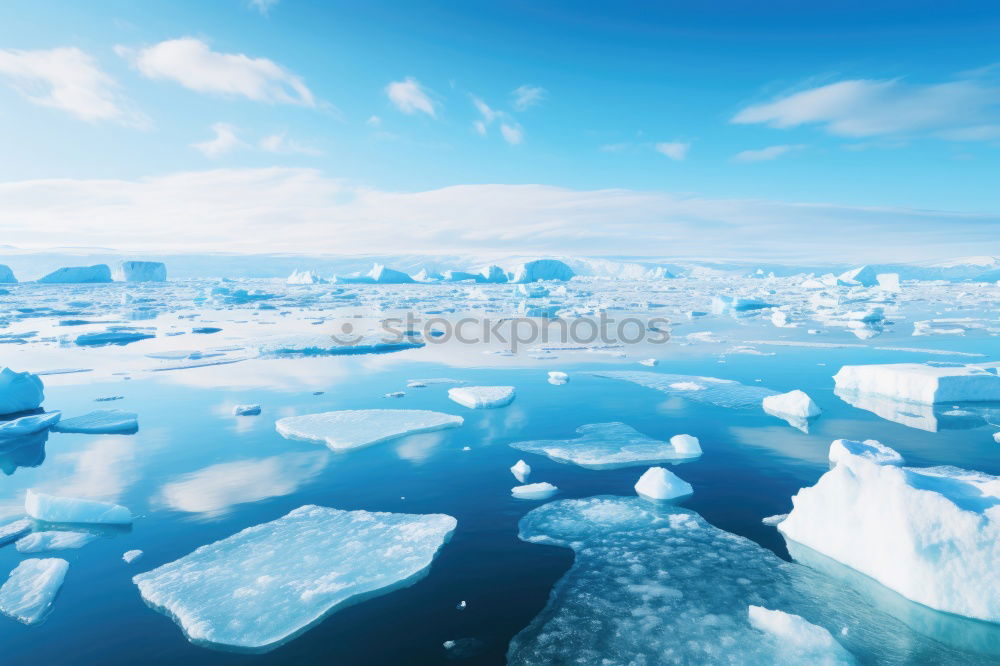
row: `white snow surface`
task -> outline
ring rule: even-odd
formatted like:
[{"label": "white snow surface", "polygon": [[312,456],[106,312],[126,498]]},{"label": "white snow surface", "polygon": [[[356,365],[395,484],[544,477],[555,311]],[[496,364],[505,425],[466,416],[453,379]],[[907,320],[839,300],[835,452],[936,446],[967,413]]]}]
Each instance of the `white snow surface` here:
[{"label": "white snow surface", "polygon": [[138,430],[138,418],[136,413],[118,409],[108,409],[106,410],[96,410],[83,415],[62,420],[51,429],[55,432],[98,434],[114,434],[133,433]]},{"label": "white snow surface", "polygon": [[25,624],[35,624],[43,620],[50,608],[64,580],[68,567],[68,561],[57,558],[30,558],[20,562],[0,589],[0,612]]},{"label": "white snow surface", "polygon": [[423,515],[340,510],[308,504],[272,521],[253,526],[222,540],[205,545],[182,558],[132,577],[146,603],[174,618],[192,643],[263,652],[291,639],[342,606],[411,584],[427,571],[439,549],[449,539],[456,526],[456,519],[442,514]]},{"label": "white snow surface", "polygon": [[139,559],[144,555],[143,551],[136,549],[126,551],[122,556],[122,560],[127,564],[130,564]]},{"label": "white snow surface", "polygon": [[469,386],[467,387],[456,387],[448,390],[448,397],[453,401],[466,407],[476,409],[501,407],[510,404],[515,396],[515,386]]},{"label": "white snow surface", "polygon": [[779,417],[786,416],[798,418],[811,418],[821,414],[821,410],[811,398],[804,392],[800,390],[794,390],[789,392],[765,397],[762,402],[763,409],[768,413]]},{"label": "white snow surface", "polygon": [[829,460],[834,463],[844,460],[850,456],[858,456],[869,460],[877,464],[902,465],[904,461],[903,456],[893,449],[875,440],[858,441],[842,439],[832,441],[829,452]]},{"label": "white snow surface", "polygon": [[613,422],[583,425],[576,429],[577,438],[561,440],[537,440],[514,442],[509,445],[518,450],[544,455],[557,462],[574,464],[591,469],[606,469],[645,465],[662,462],[689,460],[700,455],[701,451],[696,438],[693,443],[682,435],[675,436],[670,442],[653,439],[624,423]]},{"label": "white snow surface", "polygon": [[772,610],[760,606],[750,605],[748,611],[750,624],[767,635],[767,640],[773,641],[779,649],[784,652],[781,663],[811,664],[818,666],[830,666],[856,663],[853,657],[836,641],[828,630],[809,622],[800,616],[779,610]]},{"label": "white snow surface", "polygon": [[57,523],[132,524],[132,514],[125,506],[93,500],[55,496],[28,489],[25,498],[25,512],[34,519]]},{"label": "white snow surface", "polygon": [[343,410],[287,417],[278,420],[275,425],[278,433],[287,438],[325,443],[333,451],[345,451],[358,448],[408,435],[462,426],[463,417],[427,410],[383,409]]},{"label": "white snow surface", "polygon": [[638,495],[651,500],[668,500],[686,496],[694,493],[691,485],[668,470],[662,467],[650,467],[641,476],[635,485],[635,489]]},{"label": "white snow surface", "polygon": [[538,500],[547,499],[557,492],[557,487],[547,482],[539,482],[535,483],[517,486],[511,489],[511,493],[514,498],[530,500]]},{"label": "white snow surface", "polygon": [[523,460],[519,460],[510,468],[512,473],[519,482],[523,484],[531,473],[531,467]]},{"label": "white snow surface", "polygon": [[872,394],[887,397],[898,401],[929,404],[945,402],[961,402],[1000,401],[1000,376],[976,365],[931,362],[926,364],[910,363],[843,366],[834,377],[837,390],[851,393]]},{"label": "white snow surface", "polygon": [[0,416],[39,408],[44,400],[43,382],[38,376],[29,372],[17,372],[5,366],[0,372]]}]

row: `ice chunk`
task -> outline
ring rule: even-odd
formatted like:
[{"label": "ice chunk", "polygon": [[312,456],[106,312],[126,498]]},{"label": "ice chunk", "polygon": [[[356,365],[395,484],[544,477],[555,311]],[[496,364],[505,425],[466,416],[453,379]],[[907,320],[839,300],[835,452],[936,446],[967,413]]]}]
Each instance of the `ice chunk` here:
[{"label": "ice chunk", "polygon": [[1000,477],[948,467],[910,468],[879,464],[864,456],[844,453],[834,468],[823,475],[814,486],[802,489],[792,499],[794,509],[778,528],[786,538],[855,569],[909,599],[938,610],[992,622],[1000,622],[1000,498]]},{"label": "ice chunk", "polygon": [[134,549],[125,552],[122,556],[123,561],[127,564],[130,564],[139,559],[143,556],[143,550]]},{"label": "ice chunk", "polygon": [[895,292],[900,292],[900,277],[898,273],[883,273],[876,276],[879,288],[886,291]]},{"label": "ice chunk", "polygon": [[62,420],[52,428],[54,432],[98,434],[131,434],[138,431],[137,413],[116,409],[108,409],[106,410],[96,410],[84,415]]},{"label": "ice chunk", "polygon": [[0,415],[12,414],[39,408],[44,399],[43,382],[38,376],[29,372],[16,372],[5,366],[0,372]]},{"label": "ice chunk", "polygon": [[82,547],[97,538],[96,534],[85,532],[53,531],[38,531],[27,535],[17,541],[16,546],[17,551],[23,553],[35,553],[56,550],[77,549]]},{"label": "ice chunk", "polygon": [[132,578],[146,602],[176,620],[192,643],[258,652],[269,650],[297,636],[342,606],[414,583],[428,569],[441,546],[449,539],[456,525],[455,518],[440,514],[422,515],[339,510],[307,504],[274,521],[253,526],[224,539],[205,545],[182,558]]},{"label": "ice chunk", "polygon": [[287,285],[295,285],[322,284],[328,282],[315,272],[306,270],[299,272],[296,268],[289,276],[286,281]]},{"label": "ice chunk", "polygon": [[548,374],[548,383],[555,385],[562,385],[568,382],[569,378],[567,373],[559,371],[549,371]]},{"label": "ice chunk", "polygon": [[809,396],[801,390],[794,390],[787,393],[769,396],[765,397],[762,402],[763,408],[769,414],[783,417],[787,416],[799,418],[811,418],[819,415],[822,411]]},{"label": "ice chunk", "polygon": [[104,264],[100,264],[87,267],[68,267],[60,268],[52,272],[37,280],[38,283],[51,283],[55,284],[64,283],[108,283],[112,282],[111,272],[108,266]]},{"label": "ice chunk", "polygon": [[750,605],[748,611],[750,624],[767,635],[767,640],[773,643],[777,652],[783,654],[780,663],[793,664],[791,663],[821,665],[854,664],[855,660],[833,637],[828,630],[811,623],[799,616],[778,610],[771,610],[760,606]]},{"label": "ice chunk", "polygon": [[448,390],[448,397],[455,402],[467,407],[477,409],[502,407],[512,402],[515,396],[515,388],[511,386],[471,386],[452,388]]},{"label": "ice chunk", "polygon": [[156,337],[155,334],[138,331],[107,331],[105,332],[99,332],[80,334],[75,340],[75,344],[79,346],[96,346],[117,345],[121,346],[142,340]]},{"label": "ice chunk", "polygon": [[0,422],[0,441],[27,436],[44,430],[51,427],[59,421],[61,416],[61,411],[50,412],[26,416],[4,422]]},{"label": "ice chunk", "polygon": [[286,438],[324,443],[333,451],[345,451],[408,435],[461,426],[464,421],[462,417],[426,410],[380,409],[335,411],[282,418],[275,423],[277,431]]},{"label": "ice chunk", "polygon": [[954,363],[901,363],[897,364],[843,366],[834,378],[838,392],[872,394],[886,397],[899,401],[928,404],[939,403],[1000,401],[1000,376],[981,367]]},{"label": "ice chunk", "polygon": [[99,501],[55,496],[28,489],[25,499],[25,512],[34,519],[57,523],[89,523],[112,524],[129,524],[133,521],[130,511],[124,506]]},{"label": "ice chunk", "polygon": [[648,499],[657,500],[668,500],[693,494],[693,489],[691,485],[668,470],[662,467],[651,467],[645,471],[634,486],[637,494]]},{"label": "ice chunk", "polygon": [[867,287],[875,286],[878,282],[878,278],[876,270],[869,266],[865,265],[845,272],[838,276],[838,283],[849,285],[859,285]]},{"label": "ice chunk", "polygon": [[829,453],[829,460],[834,463],[839,462],[849,456],[860,456],[878,464],[900,465],[904,464],[904,459],[897,451],[874,440],[869,439],[862,442],[843,439],[837,439],[832,442]]},{"label": "ice chunk", "polygon": [[9,578],[0,588],[0,612],[25,624],[35,624],[43,620],[50,608],[63,582],[68,566],[68,561],[57,558],[46,558],[42,559],[30,558],[22,561],[10,574]]},{"label": "ice chunk", "polygon": [[678,460],[688,460],[701,454],[700,446],[694,437],[694,447],[688,439],[676,439],[690,436],[676,436],[669,443],[648,437],[624,423],[587,424],[576,429],[579,438],[563,440],[541,440],[514,442],[509,445],[519,450],[544,455],[558,462],[575,464],[590,469],[607,469],[650,464]]},{"label": "ice chunk", "polygon": [[115,280],[130,282],[165,282],[167,279],[166,267],[164,263],[152,261],[121,261],[117,266],[114,275]]},{"label": "ice chunk", "polygon": [[519,482],[523,484],[527,478],[531,471],[531,467],[523,460],[518,460],[517,463],[510,468],[512,473]]},{"label": "ice chunk", "polygon": [[551,280],[564,281],[572,279],[575,273],[569,266],[561,261],[552,259],[542,259],[524,263],[516,267],[509,276],[509,281],[515,283],[529,283],[541,280]]},{"label": "ice chunk", "polygon": [[383,265],[376,263],[369,272],[368,275],[374,283],[381,284],[390,284],[413,283],[413,278],[404,272],[388,268]]},{"label": "ice chunk", "polygon": [[6,265],[0,264],[0,284],[14,284],[19,283],[15,276],[12,270]]},{"label": "ice chunk", "polygon": [[0,546],[3,546],[19,539],[33,530],[33,523],[28,519],[19,519],[0,526]]},{"label": "ice chunk", "polygon": [[535,483],[517,486],[511,489],[511,493],[514,498],[529,500],[538,500],[547,499],[557,492],[557,487],[547,482],[539,482]]},{"label": "ice chunk", "polygon": [[658,365],[659,361],[654,358],[647,358],[639,361],[640,364],[649,367],[654,367]]},{"label": "ice chunk", "polygon": [[785,519],[787,518],[788,514],[778,514],[765,517],[760,521],[765,525],[774,527],[781,523]]},{"label": "ice chunk", "polygon": [[233,411],[233,415],[259,415],[261,412],[261,404],[243,404],[234,406]]},{"label": "ice chunk", "polygon": [[696,402],[703,402],[723,407],[741,409],[758,408],[765,397],[778,394],[777,392],[763,387],[744,385],[736,381],[709,377],[659,373],[644,371],[602,371],[591,373],[595,376],[622,380],[634,383],[672,395],[677,395]]}]

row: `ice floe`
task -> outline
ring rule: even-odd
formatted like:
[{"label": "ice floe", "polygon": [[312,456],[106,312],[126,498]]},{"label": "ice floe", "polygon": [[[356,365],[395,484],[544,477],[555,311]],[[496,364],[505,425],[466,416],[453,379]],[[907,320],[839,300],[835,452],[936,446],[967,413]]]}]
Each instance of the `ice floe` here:
[{"label": "ice floe", "polygon": [[96,534],[85,532],[59,531],[38,531],[27,535],[18,540],[15,545],[18,552],[25,553],[36,553],[57,550],[77,549],[82,547],[97,538]]},{"label": "ice floe", "polygon": [[147,261],[120,261],[117,266],[113,276],[115,280],[127,282],[165,282],[167,278],[167,273],[165,264],[161,262]]},{"label": "ice floe", "polygon": [[136,561],[140,559],[143,555],[143,551],[136,549],[125,551],[122,556],[122,560],[127,564],[131,564]]},{"label": "ice floe", "polygon": [[0,416],[38,409],[44,400],[44,389],[42,380],[36,375],[29,372],[16,372],[5,366],[0,372]]},{"label": "ice floe", "polygon": [[650,372],[645,371],[599,371],[591,374],[599,377],[623,380],[673,395],[677,395],[693,401],[712,404],[723,407],[741,409],[750,409],[759,407],[764,398],[777,394],[777,392],[763,387],[745,385],[733,380],[708,377]]},{"label": "ice floe", "polygon": [[567,373],[560,371],[549,371],[548,374],[548,383],[555,385],[563,385],[569,381],[569,377]]},{"label": "ice floe", "polygon": [[68,561],[57,558],[30,558],[20,562],[0,588],[0,612],[25,624],[31,625],[42,621],[48,613],[57,594],[63,583],[68,567]]},{"label": "ice floe", "polygon": [[277,432],[287,438],[325,443],[332,451],[345,451],[408,435],[461,426],[464,421],[462,417],[426,410],[369,409],[365,410],[344,410],[288,417],[276,421]]},{"label": "ice floe", "polygon": [[550,483],[546,482],[535,483],[517,486],[511,489],[511,495],[515,498],[529,500],[538,500],[547,499],[557,492],[557,487]]},{"label": "ice floe", "polygon": [[923,364],[911,363],[843,366],[834,377],[838,392],[877,395],[904,402],[923,403],[1000,401],[1000,376],[982,367],[957,363],[932,362]]},{"label": "ice floe", "polygon": [[233,414],[239,416],[244,416],[259,415],[261,412],[261,404],[242,404],[234,406],[233,410]]},{"label": "ice floe", "polygon": [[511,403],[515,396],[515,386],[469,386],[467,387],[456,387],[448,390],[448,396],[451,400],[469,408],[477,409],[502,407]]},{"label": "ice floe", "polygon": [[52,428],[53,432],[99,434],[132,434],[138,431],[138,418],[136,413],[117,409],[110,409],[106,410],[96,410],[80,416],[63,419]]},{"label": "ice floe", "polygon": [[830,666],[841,664],[855,664],[855,660],[834,638],[828,630],[813,624],[797,615],[778,610],[773,610],[751,604],[748,609],[749,620],[751,625],[765,634],[767,641],[773,642],[775,652],[781,655],[778,663],[791,664],[806,664]]},{"label": "ice floe", "polygon": [[112,283],[112,276],[109,268],[105,263],[84,267],[68,267],[60,268],[38,279],[38,283],[56,284],[69,283]]},{"label": "ice floe", "polygon": [[28,489],[25,498],[25,512],[34,519],[57,523],[132,524],[132,514],[125,506],[93,500],[55,496]]},{"label": "ice floe", "polygon": [[903,456],[893,449],[875,440],[856,441],[843,439],[837,439],[832,442],[829,452],[829,460],[834,463],[840,462],[850,456],[857,456],[868,459],[875,463],[880,464],[900,465],[904,463]]},{"label": "ice floe", "polygon": [[166,613],[179,624],[190,641],[201,645],[249,651],[267,651],[297,636],[342,606],[414,583],[427,571],[439,549],[450,537],[456,525],[455,518],[440,514],[422,515],[339,510],[309,505],[298,508],[279,519],[250,527],[227,538],[203,546],[181,558],[132,578],[147,604]]},{"label": "ice floe", "polygon": [[61,419],[61,411],[50,412],[20,417],[9,421],[0,422],[0,442],[6,440],[34,434],[54,426]]},{"label": "ice floe", "polygon": [[255,340],[250,343],[262,357],[325,356],[388,353],[423,347],[425,343],[415,338],[405,337],[401,339],[375,334],[368,334],[356,336],[352,333],[346,333],[341,337],[337,338],[327,335],[304,334],[270,337]]},{"label": "ice floe", "polygon": [[576,429],[577,438],[561,440],[538,440],[514,442],[509,445],[518,450],[544,455],[558,462],[575,464],[590,469],[608,469],[693,459],[702,453],[696,438],[685,439],[686,435],[676,436],[669,442],[652,439],[624,423],[610,423],[588,424]]},{"label": "ice floe", "polygon": [[800,390],[794,390],[787,393],[765,397],[762,401],[763,410],[767,413],[782,419],[791,425],[807,433],[809,420],[820,415],[822,410],[818,406],[806,393]]},{"label": "ice floe", "polygon": [[636,492],[642,497],[653,500],[668,500],[690,495],[694,492],[691,485],[668,470],[662,467],[650,467],[641,476],[635,485]]}]

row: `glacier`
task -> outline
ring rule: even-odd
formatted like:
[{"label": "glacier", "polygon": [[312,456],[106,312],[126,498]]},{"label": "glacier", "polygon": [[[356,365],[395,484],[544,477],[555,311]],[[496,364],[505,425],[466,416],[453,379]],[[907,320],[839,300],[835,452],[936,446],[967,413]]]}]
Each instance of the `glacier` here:
[{"label": "glacier", "polygon": [[31,625],[41,622],[50,610],[57,594],[63,583],[68,567],[68,561],[57,558],[29,558],[20,562],[0,588],[0,612],[25,624]]},{"label": "glacier", "polygon": [[693,445],[689,440],[679,439],[668,442],[650,438],[628,425],[620,422],[583,425],[576,429],[577,438],[561,440],[537,440],[513,442],[509,445],[518,450],[544,455],[557,462],[570,463],[590,469],[610,469],[666,462],[690,460],[702,454],[696,438]]},{"label": "glacier", "polygon": [[443,544],[448,541],[456,526],[456,519],[442,514],[423,515],[340,510],[306,504],[271,522],[255,525],[219,541],[205,545],[179,559],[132,578],[146,603],[175,619],[191,642],[205,646],[252,652],[268,651],[299,635],[341,607],[412,584],[425,574]]},{"label": "glacier", "polygon": [[384,409],[369,409],[365,410],[344,410],[280,418],[275,424],[277,432],[287,438],[323,443],[334,451],[346,451],[405,436],[461,426],[464,421],[462,417],[426,410]]}]

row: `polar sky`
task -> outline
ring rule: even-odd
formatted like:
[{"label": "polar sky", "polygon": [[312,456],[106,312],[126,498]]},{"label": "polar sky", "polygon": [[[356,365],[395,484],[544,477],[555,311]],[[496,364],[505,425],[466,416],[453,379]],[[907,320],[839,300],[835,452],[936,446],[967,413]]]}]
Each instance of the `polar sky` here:
[{"label": "polar sky", "polygon": [[749,259],[899,261],[1000,253],[1000,5],[991,3],[883,2],[713,2],[314,2],[303,0],[104,0],[97,2],[35,0],[0,4],[0,244],[31,249],[76,246],[164,252],[418,253],[505,252]]}]

